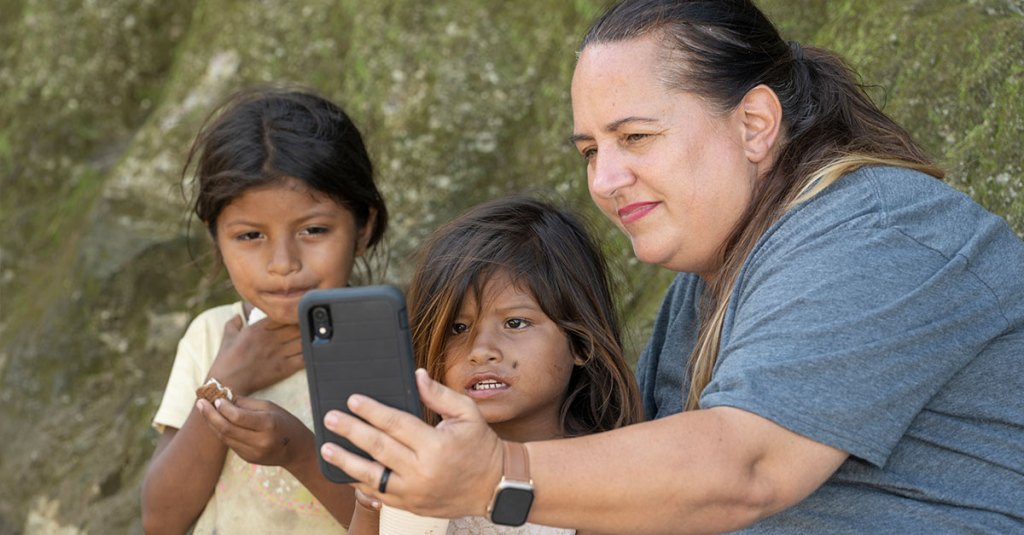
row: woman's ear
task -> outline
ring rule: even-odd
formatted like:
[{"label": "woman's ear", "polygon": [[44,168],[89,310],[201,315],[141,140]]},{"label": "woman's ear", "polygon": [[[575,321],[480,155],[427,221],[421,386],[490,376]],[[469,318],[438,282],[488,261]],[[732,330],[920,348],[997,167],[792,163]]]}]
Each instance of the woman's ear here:
[{"label": "woman's ear", "polygon": [[359,229],[357,229],[357,235],[355,255],[357,257],[363,256],[366,252],[371,238],[376,225],[377,217],[377,210],[373,207],[370,206],[366,223]]},{"label": "woman's ear", "polygon": [[781,105],[777,96],[773,90],[762,84],[748,91],[738,106],[744,131],[744,146],[747,157],[750,162],[756,164],[769,163],[778,140],[782,121],[782,112]]}]

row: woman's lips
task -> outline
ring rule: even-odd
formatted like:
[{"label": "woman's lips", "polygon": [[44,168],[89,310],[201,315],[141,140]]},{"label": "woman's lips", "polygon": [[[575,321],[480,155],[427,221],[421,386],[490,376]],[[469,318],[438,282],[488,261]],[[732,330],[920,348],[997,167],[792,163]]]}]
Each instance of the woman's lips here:
[{"label": "woman's lips", "polygon": [[639,203],[632,203],[618,210],[618,215],[622,224],[629,224],[637,221],[643,218],[659,205],[661,203],[655,202],[641,202]]}]

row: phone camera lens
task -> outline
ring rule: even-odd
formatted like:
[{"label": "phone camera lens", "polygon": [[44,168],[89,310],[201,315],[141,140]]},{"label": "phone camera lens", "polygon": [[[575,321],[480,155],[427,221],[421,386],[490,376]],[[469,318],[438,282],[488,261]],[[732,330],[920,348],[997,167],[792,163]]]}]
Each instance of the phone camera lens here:
[{"label": "phone camera lens", "polygon": [[319,306],[312,309],[312,325],[315,338],[321,340],[329,340],[333,333],[329,312],[327,307]]}]

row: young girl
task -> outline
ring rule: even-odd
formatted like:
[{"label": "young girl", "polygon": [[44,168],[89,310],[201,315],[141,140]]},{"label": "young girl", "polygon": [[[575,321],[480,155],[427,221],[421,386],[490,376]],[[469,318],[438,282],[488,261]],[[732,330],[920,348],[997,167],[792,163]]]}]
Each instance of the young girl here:
[{"label": "young girl", "polygon": [[[205,224],[241,301],[207,310],[196,318],[182,337],[163,400],[153,422],[161,435],[143,484],[142,501],[143,524],[147,533],[229,533],[279,532],[338,533],[351,517],[354,497],[350,488],[332,484],[319,474],[311,425],[311,410],[299,339],[297,305],[306,290],[346,286],[355,263],[380,241],[388,220],[385,205],[373,181],[372,167],[358,129],[340,108],[315,94],[291,90],[264,89],[241,92],[227,102],[215,120],[206,122],[192,146],[184,172],[195,162],[193,213]],[[212,405],[196,395],[203,385],[228,396]]]},{"label": "young girl", "polygon": [[[533,199],[514,197],[483,204],[440,228],[425,246],[408,294],[413,343],[419,366],[448,387],[473,399],[488,423],[504,441],[523,442],[578,436],[617,428],[642,420],[641,407],[633,375],[622,355],[619,329],[603,258],[580,222],[566,211]],[[452,519],[447,533],[573,533],[566,530],[528,524],[519,528],[497,526],[481,516]],[[377,533],[376,501],[367,499],[357,507],[350,533]],[[427,413],[428,422],[435,425],[441,421],[437,414]]]}]

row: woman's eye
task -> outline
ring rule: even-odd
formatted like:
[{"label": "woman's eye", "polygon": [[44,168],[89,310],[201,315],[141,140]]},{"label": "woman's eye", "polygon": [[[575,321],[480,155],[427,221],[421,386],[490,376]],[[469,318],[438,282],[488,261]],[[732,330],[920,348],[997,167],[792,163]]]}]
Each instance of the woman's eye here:
[{"label": "woman's eye", "polygon": [[634,143],[642,141],[648,137],[649,137],[649,134],[641,133],[632,133],[634,134],[629,134],[625,136],[625,141],[628,143]]},{"label": "woman's eye", "polygon": [[521,329],[526,327],[530,324],[526,320],[519,318],[513,318],[506,320],[505,325],[507,328],[514,329]]},{"label": "woman's eye", "polygon": [[580,152],[585,161],[590,161],[596,156],[597,152],[597,148],[586,148]]},{"label": "woman's eye", "polygon": [[469,329],[468,325],[461,323],[454,323],[451,328],[451,334],[462,334],[467,333]]}]

